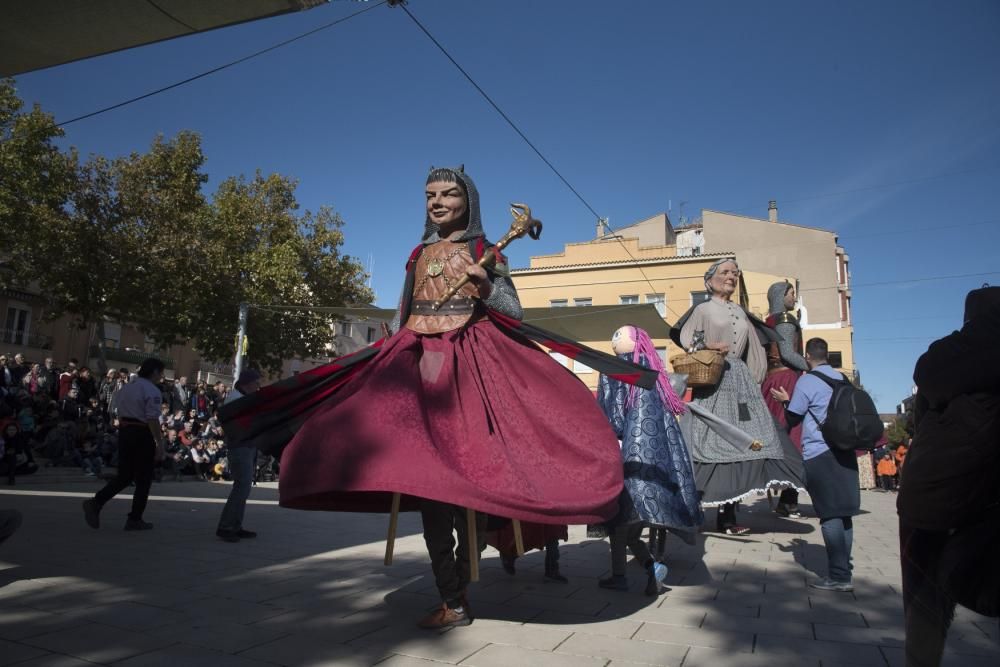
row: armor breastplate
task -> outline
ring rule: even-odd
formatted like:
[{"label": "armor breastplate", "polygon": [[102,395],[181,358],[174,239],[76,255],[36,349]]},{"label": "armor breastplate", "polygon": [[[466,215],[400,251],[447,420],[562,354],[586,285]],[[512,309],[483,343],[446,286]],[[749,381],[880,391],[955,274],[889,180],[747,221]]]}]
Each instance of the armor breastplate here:
[{"label": "armor breastplate", "polygon": [[465,242],[439,241],[424,248],[417,260],[414,270],[414,284],[410,315],[405,324],[406,328],[421,334],[436,334],[454,330],[464,326],[467,322],[481,319],[484,313],[478,299],[478,290],[471,282],[467,283],[447,302],[436,312],[430,305],[442,295],[465,274],[467,267],[474,263]]},{"label": "armor breastplate", "polygon": [[[766,321],[766,325],[776,329],[778,324],[782,324],[789,323],[794,325],[796,330],[795,340],[790,341],[793,345],[795,350],[799,355],[803,355],[803,343],[801,331],[801,327],[795,315],[790,312],[786,312],[769,315]],[[778,342],[770,342],[767,347],[768,373],[790,368],[781,357]]]}]

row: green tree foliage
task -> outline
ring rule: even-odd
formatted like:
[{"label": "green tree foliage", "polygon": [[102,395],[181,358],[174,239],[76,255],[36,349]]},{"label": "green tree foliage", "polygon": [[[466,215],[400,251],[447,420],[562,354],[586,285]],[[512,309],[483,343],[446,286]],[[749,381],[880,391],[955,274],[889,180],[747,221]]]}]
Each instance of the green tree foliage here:
[{"label": "green tree foliage", "polygon": [[[209,359],[228,359],[232,354],[238,304],[320,306],[366,303],[373,297],[364,284],[365,274],[360,262],[341,254],[343,220],[325,206],[315,213],[299,213],[294,193],[296,183],[276,173],[266,177],[258,172],[252,179],[230,178],[222,183],[213,197],[206,229],[213,240],[203,246],[204,269],[212,278],[195,297],[201,305],[194,309],[200,313],[215,313],[214,317],[202,316],[191,322],[190,337],[198,341],[198,350]],[[333,317],[300,310],[252,309],[248,324],[249,356],[252,363],[269,370],[278,370],[284,358],[322,356],[332,337]]]},{"label": "green tree foliage", "polygon": [[[343,221],[329,209],[299,214],[294,181],[280,175],[227,178],[210,200],[203,195],[205,159],[198,134],[183,131],[173,138],[156,137],[148,151],[112,159],[94,155],[81,164],[75,152],[61,153],[51,142],[62,133],[38,107],[26,115],[10,81],[0,84],[0,235],[11,270],[0,276],[0,284],[36,284],[49,303],[49,316],[72,315],[81,327],[96,324],[98,340],[102,340],[105,320],[133,323],[163,346],[191,340],[205,359],[225,362],[233,356],[237,310],[240,303],[324,306],[368,302],[371,298],[360,263],[340,253]],[[279,313],[255,310],[249,320],[250,362],[276,372],[285,358],[321,356],[332,337],[332,317],[289,311]]]},{"label": "green tree foliage", "polygon": [[906,421],[902,417],[897,417],[890,425],[886,432],[886,437],[890,444],[894,447],[901,443],[906,442],[911,436],[907,429]]},{"label": "green tree foliage", "polygon": [[[25,112],[11,79],[1,79],[0,84],[0,248],[10,249],[24,231],[38,224],[43,224],[62,209],[72,187],[75,155],[62,153],[53,141],[64,134],[50,114],[45,113],[36,105],[30,112]],[[26,267],[14,257],[3,258],[11,272],[22,272]],[[8,273],[7,281],[14,278]]]}]

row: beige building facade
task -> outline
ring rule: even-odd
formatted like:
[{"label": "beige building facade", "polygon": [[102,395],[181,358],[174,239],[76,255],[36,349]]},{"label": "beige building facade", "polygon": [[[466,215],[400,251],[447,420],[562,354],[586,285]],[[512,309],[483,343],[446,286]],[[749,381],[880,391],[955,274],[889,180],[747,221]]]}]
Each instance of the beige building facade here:
[{"label": "beige building facade", "polygon": [[[742,270],[752,272],[788,277],[796,285],[804,339],[820,337],[827,341],[840,369],[856,377],[860,376],[854,360],[849,255],[839,244],[836,232],[779,221],[777,202],[770,201],[767,219],[708,210],[702,210],[701,230],[704,237],[704,253],[735,252]],[[767,289],[766,284],[749,289],[752,298]],[[690,232],[677,232],[679,236]]]},{"label": "beige building facade", "polygon": [[[772,221],[705,210],[701,222],[674,231],[667,215],[662,213],[614,232],[599,223],[593,240],[565,245],[561,253],[531,257],[529,267],[512,270],[512,277],[523,305],[532,308],[654,304],[666,323],[675,323],[691,306],[708,297],[702,276],[711,264],[724,256],[737,259],[743,272],[738,301],[761,319],[768,315],[767,290],[773,283],[786,280],[798,286],[805,339],[817,336],[826,338],[842,371],[854,373],[853,328],[850,323],[850,299],[848,257],[832,232],[777,222],[775,206]],[[654,338],[654,342],[665,359],[680,351],[666,337]],[[596,387],[597,374],[577,366],[574,370],[590,388]],[[604,340],[580,341],[601,350],[610,352],[611,329]]]},{"label": "beige building facade", "polygon": [[[693,305],[708,298],[703,277],[709,266],[722,257],[734,257],[734,253],[725,253],[679,256],[668,218],[662,214],[617,231],[613,237],[599,226],[599,238],[586,242],[566,244],[562,253],[532,257],[528,268],[514,269],[511,274],[523,306],[527,308],[559,307],[574,308],[596,306],[652,304],[666,323],[674,323]],[[757,272],[746,272],[739,301],[753,312],[766,312],[766,297],[751,292],[748,286],[768,285],[783,278]],[[611,326],[603,339],[580,341],[594,348],[611,353],[610,338],[618,326],[630,324],[624,311],[617,326]],[[680,351],[667,337],[653,337],[654,344],[666,360]],[[572,368],[589,387],[596,388],[598,374],[575,363]]]}]

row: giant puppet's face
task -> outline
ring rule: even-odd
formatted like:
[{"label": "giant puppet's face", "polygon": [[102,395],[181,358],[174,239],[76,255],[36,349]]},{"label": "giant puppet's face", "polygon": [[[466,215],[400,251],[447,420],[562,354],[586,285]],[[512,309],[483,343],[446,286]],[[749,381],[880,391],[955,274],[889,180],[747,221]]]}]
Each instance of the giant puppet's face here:
[{"label": "giant puppet's face", "polygon": [[636,345],[633,335],[631,327],[627,326],[623,326],[614,333],[612,339],[612,347],[615,354],[629,354],[633,353]]},{"label": "giant puppet's face", "polygon": [[737,265],[733,262],[727,261],[718,266],[715,273],[708,281],[708,285],[713,295],[719,296],[725,299],[729,300],[737,288],[739,279],[741,273]]},{"label": "giant puppet's face", "polygon": [[466,195],[459,184],[448,182],[431,182],[425,186],[426,206],[428,219],[439,227],[439,235],[443,237],[456,230],[463,228],[467,218],[466,213],[468,208]]},{"label": "giant puppet's face", "polygon": [[785,294],[783,303],[786,310],[792,310],[795,308],[796,300],[796,294],[795,287],[790,284]]}]

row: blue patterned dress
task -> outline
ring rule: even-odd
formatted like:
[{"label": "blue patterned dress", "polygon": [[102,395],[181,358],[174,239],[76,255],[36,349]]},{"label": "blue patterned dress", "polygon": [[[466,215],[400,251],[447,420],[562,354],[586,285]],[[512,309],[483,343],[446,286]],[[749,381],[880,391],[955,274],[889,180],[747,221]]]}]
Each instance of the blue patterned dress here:
[{"label": "blue patterned dress", "polygon": [[[664,406],[656,390],[637,388],[637,400],[630,409],[626,409],[629,386],[602,374],[598,386],[598,401],[622,443],[622,459],[624,470],[624,488],[619,500],[619,513],[607,526],[612,527],[626,523],[640,522],[653,526],[667,528],[692,545],[703,519],[690,456],[676,418]],[[631,353],[617,356],[630,360]],[[643,356],[638,363],[649,366]]]}]

